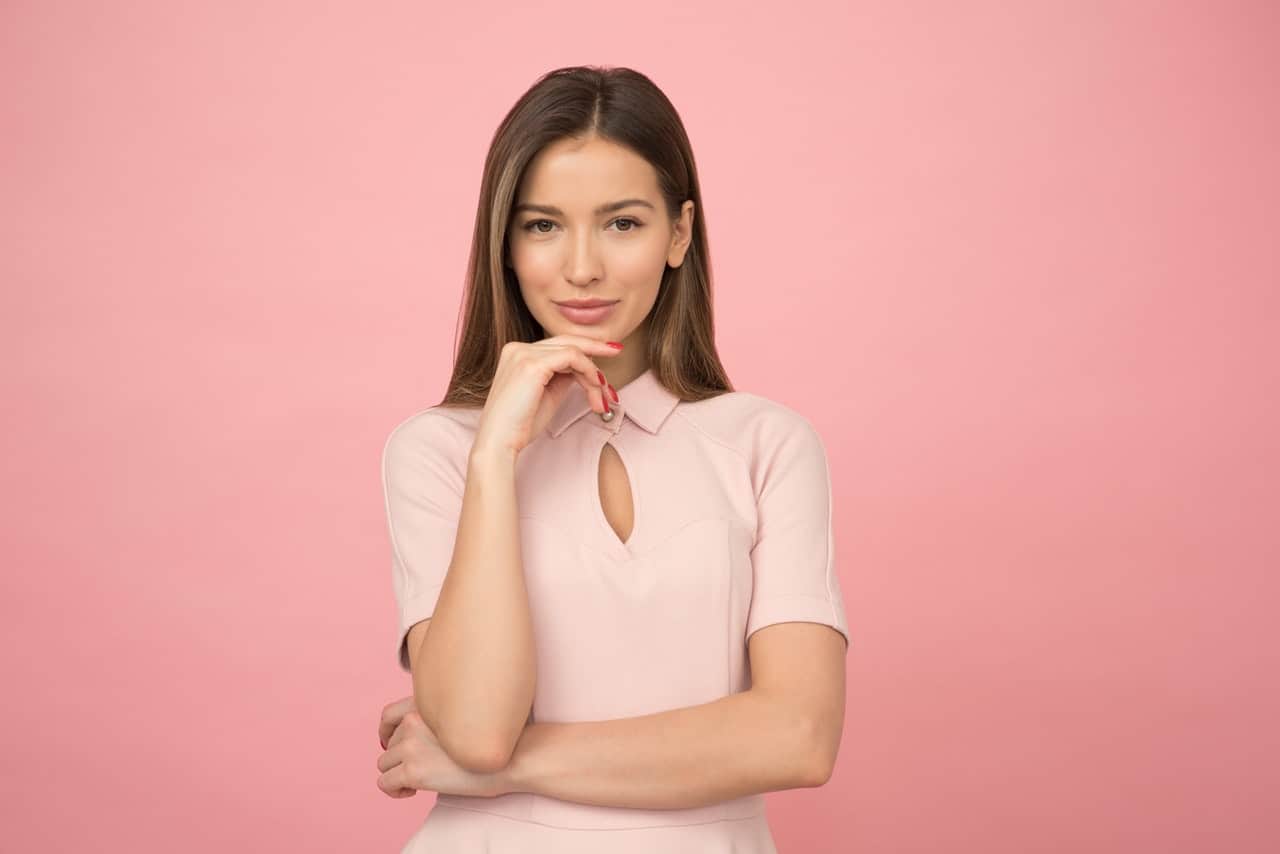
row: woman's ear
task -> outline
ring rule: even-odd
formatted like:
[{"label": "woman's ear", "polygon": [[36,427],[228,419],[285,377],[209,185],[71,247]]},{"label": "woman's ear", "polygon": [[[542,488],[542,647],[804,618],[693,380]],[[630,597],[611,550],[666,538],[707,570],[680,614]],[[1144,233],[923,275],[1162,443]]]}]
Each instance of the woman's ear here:
[{"label": "woman's ear", "polygon": [[692,228],[695,206],[693,200],[686,200],[682,206],[680,215],[673,225],[673,234],[671,246],[668,255],[667,264],[671,267],[675,268],[681,265],[692,239]]}]

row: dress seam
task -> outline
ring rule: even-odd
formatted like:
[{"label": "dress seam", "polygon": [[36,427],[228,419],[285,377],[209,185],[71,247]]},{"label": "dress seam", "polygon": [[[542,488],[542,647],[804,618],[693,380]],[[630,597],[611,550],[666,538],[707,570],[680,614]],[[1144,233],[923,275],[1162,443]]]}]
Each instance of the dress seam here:
[{"label": "dress seam", "polygon": [[433,809],[443,808],[465,811],[507,820],[542,826],[557,830],[572,831],[617,831],[640,830],[660,830],[668,828],[696,826],[719,823],[745,821],[756,819],[766,813],[762,810],[743,817],[714,819],[703,821],[642,825],[627,827],[587,828],[571,827],[556,825],[530,819],[519,818],[498,813],[437,801]]},{"label": "dress seam", "polygon": [[683,412],[677,410],[673,412],[693,429],[715,444],[730,452],[746,465],[750,465],[750,457],[740,449],[710,432]]}]

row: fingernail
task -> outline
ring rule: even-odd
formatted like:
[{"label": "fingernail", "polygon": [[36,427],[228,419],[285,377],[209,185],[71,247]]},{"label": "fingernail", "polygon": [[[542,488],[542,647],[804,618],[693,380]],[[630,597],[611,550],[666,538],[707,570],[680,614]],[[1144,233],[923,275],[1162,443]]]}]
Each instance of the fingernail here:
[{"label": "fingernail", "polygon": [[607,341],[606,344],[613,347],[617,349],[623,349],[623,344],[619,342],[611,341]]},{"label": "fingernail", "polygon": [[599,380],[600,385],[606,385],[606,380],[602,372],[598,370],[597,373]]},{"label": "fingernail", "polygon": [[609,383],[608,387],[614,401],[618,403],[618,396],[616,391],[613,386]]}]

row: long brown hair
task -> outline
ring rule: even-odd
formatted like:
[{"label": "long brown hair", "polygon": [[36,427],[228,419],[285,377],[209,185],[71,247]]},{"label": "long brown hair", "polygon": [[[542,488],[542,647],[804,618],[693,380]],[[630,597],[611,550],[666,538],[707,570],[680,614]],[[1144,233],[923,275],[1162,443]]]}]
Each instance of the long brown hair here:
[{"label": "long brown hair", "polygon": [[505,265],[507,232],[518,186],[530,162],[544,146],[561,139],[595,135],[636,152],[655,168],[670,221],[678,219],[684,199],[694,200],[693,237],[679,268],[666,267],[656,301],[645,321],[649,324],[647,364],[661,383],[683,400],[698,400],[732,390],[715,348],[711,293],[711,270],[706,234],[706,216],[691,147],[678,113],[663,92],[645,75],[626,67],[575,66],[548,71],[514,104],[497,129],[486,156],[468,266],[462,332],[447,393],[439,406],[483,406],[504,344],[510,341],[534,342],[546,335],[523,302],[514,270]]}]

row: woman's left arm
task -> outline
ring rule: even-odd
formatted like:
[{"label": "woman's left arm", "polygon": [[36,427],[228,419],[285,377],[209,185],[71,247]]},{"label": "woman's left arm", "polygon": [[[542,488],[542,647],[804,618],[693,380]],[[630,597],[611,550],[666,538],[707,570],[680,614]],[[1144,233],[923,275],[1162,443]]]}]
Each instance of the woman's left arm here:
[{"label": "woman's left arm", "polygon": [[758,793],[824,784],[832,772],[841,736],[844,713],[846,640],[840,633],[819,623],[788,622],[763,627],[748,639],[753,687],[708,703],[623,719],[581,722],[533,722],[525,728],[508,766],[501,773],[505,791],[534,793],[585,804],[652,809],[693,808]]}]

